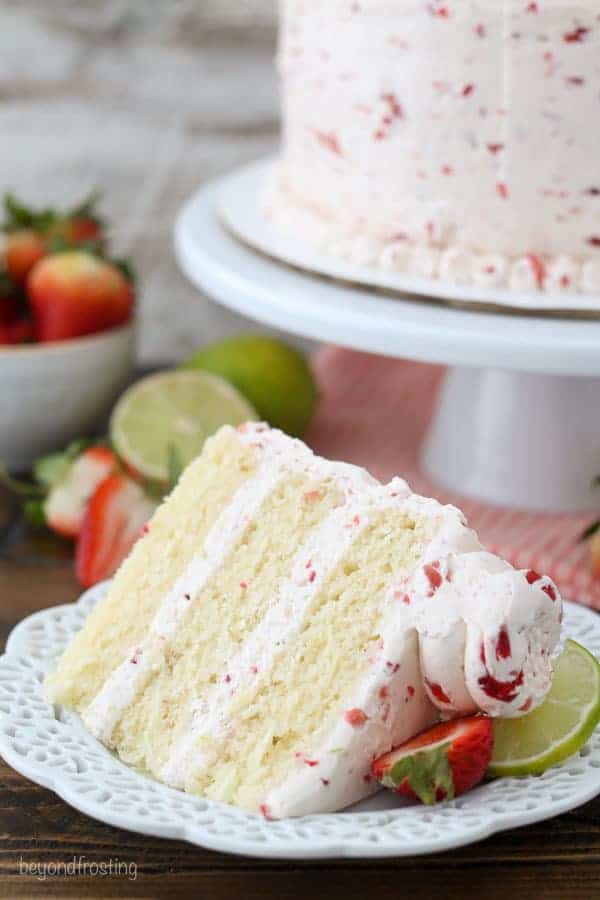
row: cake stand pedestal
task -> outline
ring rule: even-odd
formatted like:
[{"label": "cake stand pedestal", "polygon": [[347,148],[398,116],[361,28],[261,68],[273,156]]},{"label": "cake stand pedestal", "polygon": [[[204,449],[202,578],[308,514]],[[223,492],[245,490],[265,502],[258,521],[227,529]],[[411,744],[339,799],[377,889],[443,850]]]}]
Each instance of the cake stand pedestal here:
[{"label": "cake stand pedestal", "polygon": [[322,341],[385,355],[448,365],[449,370],[439,397],[437,412],[423,449],[422,462],[429,475],[446,488],[490,502],[533,509],[576,510],[593,508],[599,501],[590,484],[600,472],[600,321],[462,310],[408,297],[391,298],[363,287],[356,287],[296,270],[246,246],[225,228],[217,212],[217,199],[228,179],[205,186],[190,199],[179,216],[175,231],[175,248],[180,265],[191,282],[221,304],[272,327]]}]

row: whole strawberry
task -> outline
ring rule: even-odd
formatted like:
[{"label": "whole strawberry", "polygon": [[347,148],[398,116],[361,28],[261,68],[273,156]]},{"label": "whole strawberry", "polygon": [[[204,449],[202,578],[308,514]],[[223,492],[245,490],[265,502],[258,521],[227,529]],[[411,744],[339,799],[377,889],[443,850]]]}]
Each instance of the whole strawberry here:
[{"label": "whole strawberry", "polygon": [[4,196],[4,220],[1,228],[5,232],[4,251],[4,262],[6,270],[16,285],[23,286],[29,273],[37,262],[47,254],[81,246],[101,252],[104,246],[104,230],[102,221],[95,210],[99,195],[95,192],[76,207],[63,211],[53,208],[34,209],[23,204],[12,193]]},{"label": "whole strawberry", "polygon": [[32,229],[21,229],[8,233],[5,239],[4,260],[6,269],[11,278],[19,285],[23,285],[29,273],[35,264],[47,254],[47,239]]},{"label": "whole strawberry", "polygon": [[50,255],[37,263],[27,279],[27,289],[33,318],[36,337],[40,342],[57,341],[100,332],[122,325],[131,317],[134,301],[133,283],[117,266],[82,249]]},{"label": "whole strawberry", "polygon": [[373,775],[386,787],[408,798],[430,804],[446,799],[451,799],[469,790],[482,780],[491,760],[493,748],[493,728],[492,719],[477,715],[439,724],[413,738],[406,743],[377,759],[372,766]]}]

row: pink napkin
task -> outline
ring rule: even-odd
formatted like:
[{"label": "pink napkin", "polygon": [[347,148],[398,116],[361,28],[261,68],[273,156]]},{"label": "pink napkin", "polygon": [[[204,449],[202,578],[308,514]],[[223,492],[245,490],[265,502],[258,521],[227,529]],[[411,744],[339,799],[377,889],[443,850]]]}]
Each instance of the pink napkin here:
[{"label": "pink napkin", "polygon": [[600,609],[600,578],[594,577],[590,567],[588,546],[577,541],[579,534],[596,516],[588,514],[540,514],[492,506],[454,494],[429,481],[419,468],[418,453],[431,416],[437,387],[443,372],[443,368],[326,346],[318,351],[313,361],[321,391],[319,410],[307,436],[308,443],[320,454],[364,466],[383,481],[397,474],[405,478],[416,492],[460,506],[488,549],[504,557],[518,568],[531,568],[548,575],[555,581],[564,597]]}]

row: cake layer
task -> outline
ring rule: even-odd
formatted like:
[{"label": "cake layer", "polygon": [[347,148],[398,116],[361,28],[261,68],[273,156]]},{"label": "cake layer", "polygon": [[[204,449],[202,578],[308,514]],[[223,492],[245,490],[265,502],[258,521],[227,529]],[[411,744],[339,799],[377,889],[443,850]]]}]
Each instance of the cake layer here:
[{"label": "cake layer", "polygon": [[341,808],[371,792],[371,760],[426,727],[440,715],[485,711],[492,715],[518,715],[540,702],[551,684],[550,653],[559,635],[560,600],[552,583],[532,573],[520,573],[483,550],[457,510],[414,495],[400,478],[383,486],[362,469],[317,458],[305,445],[255,422],[236,430],[225,427],[209,442],[156,515],[116,579],[105,601],[93,612],[47,682],[51,698],[79,710],[88,729],[132,765],[173,786],[278,817]]},{"label": "cake layer", "polygon": [[283,138],[280,165],[266,205],[272,221],[333,253],[355,262],[487,288],[508,287],[517,290],[600,292],[600,169],[595,122],[600,84],[600,29],[597,6],[592,0],[543,0],[530,4],[515,0],[371,0],[367,3],[338,0],[320,4],[297,0],[282,0],[279,63],[283,112]]}]

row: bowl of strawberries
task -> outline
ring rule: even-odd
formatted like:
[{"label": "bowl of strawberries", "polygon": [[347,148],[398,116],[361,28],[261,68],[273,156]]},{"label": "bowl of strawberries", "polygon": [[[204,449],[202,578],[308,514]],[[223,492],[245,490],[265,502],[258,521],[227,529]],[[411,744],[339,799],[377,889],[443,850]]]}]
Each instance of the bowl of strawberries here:
[{"label": "bowl of strawberries", "polygon": [[105,225],[96,212],[97,196],[92,196],[76,207],[65,211],[28,209],[10,195],[5,197],[2,256],[0,266],[0,457],[11,471],[26,470],[39,455],[55,449],[76,436],[92,431],[107,413],[125,385],[133,368],[135,347],[134,336],[135,286],[129,265],[108,256]]}]

